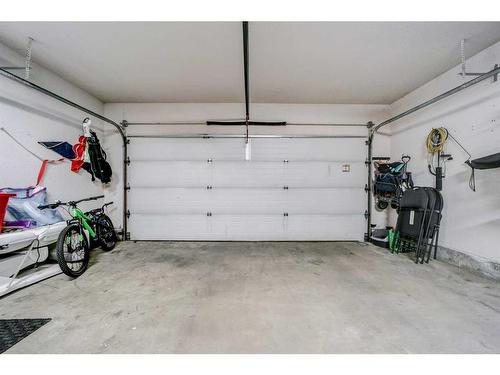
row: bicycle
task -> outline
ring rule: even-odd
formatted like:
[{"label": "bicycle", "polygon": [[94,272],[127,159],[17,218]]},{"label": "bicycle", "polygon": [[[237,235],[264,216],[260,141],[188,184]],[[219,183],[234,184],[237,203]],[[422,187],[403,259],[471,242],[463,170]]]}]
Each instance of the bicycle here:
[{"label": "bicycle", "polygon": [[71,277],[75,278],[83,274],[88,266],[90,255],[90,250],[100,246],[105,251],[110,251],[116,246],[117,238],[112,221],[104,212],[105,207],[110,206],[113,202],[106,203],[101,207],[84,213],[77,205],[82,202],[104,198],[104,195],[82,199],[77,201],[62,202],[58,201],[51,204],[37,206],[41,210],[49,208],[53,209],[66,205],[68,213],[73,217],[67,221],[67,226],[63,229],[59,235],[56,248],[57,261],[63,273]]}]

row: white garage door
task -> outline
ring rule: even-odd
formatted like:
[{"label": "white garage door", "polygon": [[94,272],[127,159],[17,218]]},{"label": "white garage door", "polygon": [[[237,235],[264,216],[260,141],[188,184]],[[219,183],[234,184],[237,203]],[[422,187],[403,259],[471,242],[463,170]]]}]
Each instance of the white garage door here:
[{"label": "white garage door", "polygon": [[366,153],[365,138],[257,138],[251,140],[251,161],[245,161],[245,140],[240,138],[132,138],[130,144],[129,191],[129,231],[132,240],[363,240],[365,228],[366,193],[364,189],[366,181]]}]

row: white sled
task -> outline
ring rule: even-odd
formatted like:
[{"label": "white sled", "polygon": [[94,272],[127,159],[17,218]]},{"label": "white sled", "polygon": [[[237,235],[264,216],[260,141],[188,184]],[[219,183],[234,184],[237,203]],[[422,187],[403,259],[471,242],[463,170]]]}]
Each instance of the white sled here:
[{"label": "white sled", "polygon": [[49,251],[47,246],[56,242],[60,233],[66,226],[66,221],[54,224],[17,232],[0,234],[0,297],[13,291],[32,284],[62,272],[57,264],[44,264],[21,273],[23,269],[46,261],[49,257]]},{"label": "white sled", "polygon": [[38,240],[41,242],[36,246],[45,246],[57,241],[59,234],[66,225],[66,222],[60,222],[58,223],[44,226],[36,228],[13,232],[0,234],[0,255],[11,253],[29,247],[33,241]]}]

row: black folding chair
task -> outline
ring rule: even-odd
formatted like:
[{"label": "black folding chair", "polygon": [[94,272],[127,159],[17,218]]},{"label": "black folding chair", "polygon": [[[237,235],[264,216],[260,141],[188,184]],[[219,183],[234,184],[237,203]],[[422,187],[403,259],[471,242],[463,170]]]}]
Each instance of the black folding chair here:
[{"label": "black folding chair", "polygon": [[415,187],[415,188],[406,190],[403,194],[401,199],[396,227],[397,237],[397,245],[401,252],[406,252],[415,251],[417,260],[426,241],[424,236],[426,231],[426,220],[428,216],[429,208],[429,196],[423,188]]},{"label": "black folding chair", "polygon": [[444,201],[442,196],[440,192],[436,189],[432,188],[425,188],[430,198],[433,202],[432,209],[429,215],[425,237],[426,239],[426,246],[422,255],[421,263],[425,262],[429,263],[432,251],[434,248],[434,259],[438,258],[437,257],[437,250],[439,237],[439,233],[440,223],[442,216],[442,210],[444,205]]}]

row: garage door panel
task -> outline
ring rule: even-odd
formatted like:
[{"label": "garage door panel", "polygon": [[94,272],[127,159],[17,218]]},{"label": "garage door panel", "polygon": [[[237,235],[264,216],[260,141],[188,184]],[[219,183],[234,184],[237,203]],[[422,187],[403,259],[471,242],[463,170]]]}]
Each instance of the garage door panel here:
[{"label": "garage door panel", "polygon": [[[277,188],[285,186],[294,187],[359,187],[361,181],[366,180],[366,167],[364,162],[257,162],[253,161],[249,162],[222,161],[210,163],[203,161],[134,161],[130,167],[129,180],[131,187],[205,187],[209,185],[216,187],[263,187]],[[349,167],[349,172],[342,171],[345,166]]]},{"label": "garage door panel", "polygon": [[284,186],[285,167],[283,162],[259,162],[255,161],[239,162],[219,162],[213,163],[212,167],[213,187],[229,187],[280,188]]},{"label": "garage door panel", "polygon": [[159,138],[134,138],[130,143],[129,148],[129,152],[132,161],[137,160],[165,160],[188,161],[203,161],[208,159],[233,160],[239,160],[244,161],[244,151],[245,143],[244,139],[216,139],[212,138],[204,139],[178,138],[171,139]]},{"label": "garage door panel", "polygon": [[275,214],[284,212],[286,204],[286,196],[281,189],[218,189],[210,190],[199,188],[188,189],[184,188],[170,188],[166,189],[135,189],[134,194],[135,198],[130,207],[131,212],[154,213],[160,213],[169,214],[176,213],[181,214],[204,213],[211,212],[216,213],[259,214],[266,213]]},{"label": "garage door panel", "polygon": [[366,193],[361,189],[342,188],[326,189],[263,189],[217,188],[210,190],[198,188],[146,188],[144,189],[134,189],[135,198],[130,205],[131,212],[172,214],[173,213],[183,214],[204,213],[210,212],[216,214],[265,214],[293,213],[308,214],[330,214],[363,213],[366,201]]},{"label": "garage door panel", "polygon": [[[251,156],[253,161],[281,161],[285,160],[296,161],[364,161],[366,157],[365,138],[348,139],[344,138],[258,138],[251,140]],[[162,138],[134,138],[129,145],[129,152],[132,160],[170,160],[187,161],[212,159],[217,160],[233,160],[244,161],[245,153],[245,140],[228,138],[187,139],[181,138],[168,139]]]},{"label": "garage door panel", "polygon": [[359,214],[364,212],[366,208],[366,194],[364,190],[359,188],[355,189],[351,188],[330,188],[312,189],[309,188],[305,189],[291,189],[284,191],[286,197],[286,212],[293,214]]},{"label": "garage door panel", "polygon": [[[286,163],[286,166],[284,179],[285,185],[292,187],[360,187],[366,179],[367,169],[364,162],[354,162],[347,161],[343,162],[294,162]],[[343,172],[343,167],[348,166],[350,172]]]},{"label": "garage door panel", "polygon": [[131,240],[241,240],[245,241],[274,240],[350,240],[359,241],[363,240],[362,228],[364,219],[361,215],[298,215],[285,217],[274,215],[217,215],[210,217],[199,215],[148,215],[138,214],[130,216],[130,224],[135,228],[131,235]]},{"label": "garage door panel", "polygon": [[366,153],[365,138],[294,138],[268,139],[265,138],[261,139],[251,139],[252,160],[279,160],[302,161],[342,161],[346,160],[351,161],[364,161],[366,158]]},{"label": "garage door panel", "polygon": [[206,162],[192,161],[179,161],[175,162],[155,161],[133,161],[130,167],[129,180],[131,187],[201,187],[206,186],[211,179],[210,172]]}]

